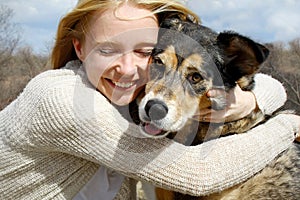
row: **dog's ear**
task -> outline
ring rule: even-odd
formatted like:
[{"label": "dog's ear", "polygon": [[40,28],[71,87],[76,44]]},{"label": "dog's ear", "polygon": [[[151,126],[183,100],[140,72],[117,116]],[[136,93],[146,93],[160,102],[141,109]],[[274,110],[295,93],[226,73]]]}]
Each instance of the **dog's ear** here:
[{"label": "dog's ear", "polygon": [[265,61],[269,54],[269,50],[265,47],[263,45],[259,44],[248,38],[240,35],[234,32],[228,31],[227,32],[223,32],[218,35],[217,40],[217,45],[225,55],[224,56],[224,66],[223,71],[231,80],[236,81],[240,79],[241,77],[254,74],[259,68],[260,64]]}]

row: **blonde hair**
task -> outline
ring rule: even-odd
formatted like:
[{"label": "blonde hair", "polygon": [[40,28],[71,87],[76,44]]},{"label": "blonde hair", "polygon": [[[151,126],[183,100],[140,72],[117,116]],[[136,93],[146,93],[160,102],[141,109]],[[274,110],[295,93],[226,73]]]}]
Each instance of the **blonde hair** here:
[{"label": "blonde hair", "polygon": [[126,2],[139,7],[147,9],[157,16],[159,22],[161,22],[167,15],[171,13],[175,13],[181,17],[185,18],[188,17],[196,23],[200,23],[200,21],[196,14],[194,13],[183,4],[176,0],[79,0],[75,8],[64,16],[60,21],[57,31],[56,40],[52,51],[51,58],[51,63],[53,68],[56,69],[63,67],[69,61],[78,59],[74,49],[72,41],[74,38],[78,39],[81,43],[85,43],[85,34],[88,30],[88,22],[92,19],[94,12],[100,12],[100,13],[112,8],[115,9],[122,3]]}]

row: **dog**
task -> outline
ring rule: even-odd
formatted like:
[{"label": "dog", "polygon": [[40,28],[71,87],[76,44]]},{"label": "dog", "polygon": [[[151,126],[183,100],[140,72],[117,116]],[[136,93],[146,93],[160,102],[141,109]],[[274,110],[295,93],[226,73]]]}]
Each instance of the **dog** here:
[{"label": "dog", "polygon": [[[211,139],[230,134],[242,133],[263,122],[268,118],[258,108],[243,119],[231,122],[217,123],[206,123],[195,120],[193,116],[199,109],[208,108],[219,110],[226,106],[225,97],[208,98],[206,94],[211,88],[221,88],[227,91],[233,88],[238,84],[243,90],[251,90],[255,84],[253,77],[268,56],[269,50],[264,46],[255,42],[249,38],[232,31],[226,31],[218,33],[209,28],[178,17],[169,17],[161,23],[157,44],[152,53],[150,61],[149,81],[145,88],[145,93],[138,103],[138,117],[135,116],[135,122],[140,124],[142,131],[146,136],[155,138],[166,137],[172,138],[186,145],[196,145]],[[245,182],[220,193],[202,197],[196,197],[156,188],[157,200],[194,199],[300,199],[300,163],[299,159],[300,151],[300,145],[296,144],[283,153],[263,170]]]}]

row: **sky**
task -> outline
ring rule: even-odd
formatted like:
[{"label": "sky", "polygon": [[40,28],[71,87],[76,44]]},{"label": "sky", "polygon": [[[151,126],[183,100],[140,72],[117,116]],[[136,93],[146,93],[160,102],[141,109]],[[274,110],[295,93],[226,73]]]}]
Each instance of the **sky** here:
[{"label": "sky", "polygon": [[[225,30],[232,30],[249,37],[259,42],[264,43],[281,41],[286,43],[296,38],[300,37],[300,0],[208,0],[184,0],[185,4],[200,16],[203,25],[207,26],[219,32]],[[53,43],[58,23],[62,16],[76,5],[77,0],[49,0],[45,1],[41,0],[0,0],[0,4],[6,5],[13,10],[14,14],[12,21],[21,27],[21,32],[22,44],[32,46],[35,52],[42,53]]]}]

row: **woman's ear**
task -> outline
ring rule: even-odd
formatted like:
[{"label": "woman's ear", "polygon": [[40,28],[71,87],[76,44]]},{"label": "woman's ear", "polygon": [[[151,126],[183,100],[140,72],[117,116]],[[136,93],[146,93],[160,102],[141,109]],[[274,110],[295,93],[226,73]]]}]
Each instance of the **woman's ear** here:
[{"label": "woman's ear", "polygon": [[77,57],[82,61],[84,60],[84,56],[83,51],[81,44],[81,43],[78,39],[74,38],[73,37],[72,44],[73,42],[73,46],[75,50]]}]

